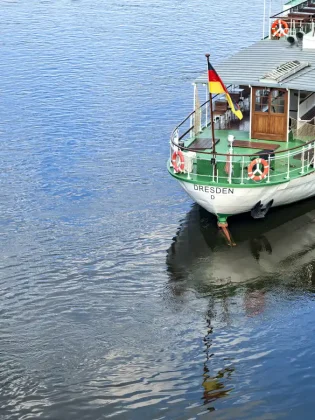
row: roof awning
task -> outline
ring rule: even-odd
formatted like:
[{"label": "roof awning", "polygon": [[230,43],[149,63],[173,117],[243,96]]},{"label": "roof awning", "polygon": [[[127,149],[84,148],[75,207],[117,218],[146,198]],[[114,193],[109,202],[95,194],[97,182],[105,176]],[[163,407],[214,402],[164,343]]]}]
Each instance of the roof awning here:
[{"label": "roof awning", "polygon": [[[277,87],[282,87],[292,89],[310,91],[315,91],[315,50],[302,50],[296,46],[292,46],[284,40],[276,41],[267,39],[258,42],[246,48],[242,49],[237,53],[216,65],[215,68],[225,84]],[[198,84],[206,84],[208,80],[206,72],[194,81]]]}]

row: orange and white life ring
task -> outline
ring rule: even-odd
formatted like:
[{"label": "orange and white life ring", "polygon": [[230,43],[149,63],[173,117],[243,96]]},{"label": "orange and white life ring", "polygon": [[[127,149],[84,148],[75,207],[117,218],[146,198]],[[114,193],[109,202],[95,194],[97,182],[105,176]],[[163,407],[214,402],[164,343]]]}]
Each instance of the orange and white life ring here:
[{"label": "orange and white life ring", "polygon": [[176,150],[172,155],[172,164],[175,172],[178,173],[183,172],[184,170],[185,165],[184,156],[181,150]]},{"label": "orange and white life ring", "polygon": [[[258,158],[253,160],[250,164],[248,168],[248,174],[249,178],[254,180],[255,181],[260,181],[265,178],[268,174],[269,170],[269,166],[267,161],[261,158]],[[264,166],[263,167],[263,172],[260,168],[260,165]],[[254,169],[255,165],[257,167]]]},{"label": "orange and white life ring", "polygon": [[289,26],[287,22],[283,20],[279,19],[275,21],[274,21],[271,28],[272,34],[274,37],[278,37],[279,38],[285,36],[289,33]]}]

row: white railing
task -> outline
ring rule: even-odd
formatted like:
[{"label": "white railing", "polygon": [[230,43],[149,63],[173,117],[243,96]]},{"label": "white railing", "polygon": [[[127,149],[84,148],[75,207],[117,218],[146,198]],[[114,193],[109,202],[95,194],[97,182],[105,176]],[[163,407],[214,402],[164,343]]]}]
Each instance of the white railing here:
[{"label": "white railing", "polygon": [[[170,142],[170,166],[172,169],[171,159],[174,152],[180,150],[183,152],[185,161],[185,170],[177,175],[181,178],[194,180],[198,181],[203,180],[214,183],[226,183],[251,184],[256,182],[250,178],[248,167],[254,159],[263,158],[268,165],[268,171],[263,172],[264,176],[258,183],[271,183],[282,182],[314,171],[315,141],[315,125],[291,119],[293,123],[291,127],[294,137],[305,141],[305,143],[293,148],[278,152],[264,151],[260,151],[250,154],[236,154],[236,148],[231,145],[227,154],[208,152],[189,147],[189,145],[197,135],[194,122],[196,117],[200,119],[197,125],[201,131],[210,125],[209,114],[209,100],[200,106],[200,113],[193,112],[172,131]],[[302,127],[299,123],[304,123]],[[213,163],[213,158],[215,161],[215,166]]]},{"label": "white railing", "polygon": [[[253,184],[278,183],[305,175],[314,171],[315,140],[297,147],[280,152],[262,151],[252,154],[235,154],[235,149],[231,146],[228,154],[215,154],[215,156],[210,152],[199,151],[197,152],[181,146],[177,147],[183,151],[185,163],[185,168],[183,172],[176,174],[179,178],[213,183],[244,184]],[[262,175],[261,179],[253,180],[251,172],[255,172],[258,177]],[[171,154],[176,150],[171,143]],[[256,159],[264,160],[261,162],[257,161],[253,162]],[[252,163],[252,170],[248,169]],[[215,164],[213,164],[213,158],[215,158]]]}]

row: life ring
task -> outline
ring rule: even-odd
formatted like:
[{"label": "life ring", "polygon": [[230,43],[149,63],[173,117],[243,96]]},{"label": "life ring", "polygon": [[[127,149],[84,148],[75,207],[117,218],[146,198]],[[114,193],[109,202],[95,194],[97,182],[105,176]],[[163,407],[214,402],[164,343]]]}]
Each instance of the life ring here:
[{"label": "life ring", "polygon": [[[248,174],[249,178],[255,181],[260,181],[266,177],[269,171],[269,166],[267,161],[261,158],[258,158],[253,160],[250,164],[248,168]],[[259,165],[263,165],[263,171],[261,171]],[[255,170],[253,168],[256,166]]]},{"label": "life ring", "polygon": [[176,150],[172,155],[172,163],[174,170],[176,173],[183,172],[184,170],[185,165],[184,156],[181,150]]},{"label": "life ring", "polygon": [[287,22],[283,20],[279,19],[279,20],[274,21],[271,28],[272,34],[274,37],[278,37],[279,38],[284,36],[288,34],[289,30],[289,26]]}]

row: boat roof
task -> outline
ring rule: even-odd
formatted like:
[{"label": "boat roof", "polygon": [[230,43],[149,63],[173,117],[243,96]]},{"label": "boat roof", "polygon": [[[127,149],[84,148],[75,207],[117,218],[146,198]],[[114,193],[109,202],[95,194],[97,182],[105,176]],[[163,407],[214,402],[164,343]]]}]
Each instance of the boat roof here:
[{"label": "boat roof", "polygon": [[[315,91],[315,49],[304,50],[300,47],[295,45],[291,45],[283,39],[278,40],[264,39],[246,48],[242,49],[234,55],[219,63],[214,67],[226,85],[245,85],[269,87],[279,87],[291,89],[310,91]],[[276,78],[272,80],[268,77],[284,67],[295,62],[300,62],[301,66],[294,71],[290,71],[283,77]],[[195,83],[202,84],[206,84],[209,80],[206,72],[195,80]]]},{"label": "boat roof", "polygon": [[300,4],[302,4],[306,1],[296,0],[291,0],[287,2],[283,5],[284,9],[292,8],[293,7]]}]

